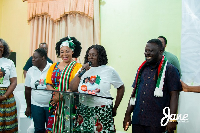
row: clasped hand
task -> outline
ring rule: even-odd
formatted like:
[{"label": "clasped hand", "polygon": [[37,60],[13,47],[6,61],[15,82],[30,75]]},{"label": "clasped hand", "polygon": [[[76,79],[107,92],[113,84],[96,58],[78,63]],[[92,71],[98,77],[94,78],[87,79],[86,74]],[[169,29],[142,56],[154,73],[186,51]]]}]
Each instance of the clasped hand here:
[{"label": "clasped hand", "polygon": [[58,92],[54,92],[53,97],[51,100],[50,104],[54,106],[55,105],[59,102],[60,99],[62,102],[63,99],[63,95],[62,95]]}]

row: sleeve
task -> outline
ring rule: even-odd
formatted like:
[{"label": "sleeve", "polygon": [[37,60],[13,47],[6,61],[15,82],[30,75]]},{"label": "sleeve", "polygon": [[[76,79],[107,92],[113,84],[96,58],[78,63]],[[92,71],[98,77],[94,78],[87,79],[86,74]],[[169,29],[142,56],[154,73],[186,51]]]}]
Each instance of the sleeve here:
[{"label": "sleeve", "polygon": [[32,67],[32,55],[27,61],[24,67],[23,66],[23,70],[28,71],[29,68]]},{"label": "sleeve", "polygon": [[76,64],[73,69],[72,73],[70,75],[70,81],[75,77],[80,70],[81,70],[82,66],[80,63],[76,63]]},{"label": "sleeve", "polygon": [[12,62],[10,70],[10,78],[17,77],[16,69],[13,61]]},{"label": "sleeve", "polygon": [[136,80],[138,69],[135,75],[135,78],[133,83],[132,86],[134,88],[136,84]]},{"label": "sleeve", "polygon": [[113,69],[111,79],[111,84],[116,88],[118,88],[123,85],[123,83],[120,77],[117,72]]},{"label": "sleeve", "polygon": [[[135,87],[136,83],[135,84],[136,80],[135,78],[134,81],[132,85],[133,89]],[[135,77],[136,79],[136,76]]]},{"label": "sleeve", "polygon": [[30,68],[27,72],[25,80],[25,86],[30,87],[31,87],[31,78],[30,71],[31,71]]},{"label": "sleeve", "polygon": [[173,59],[173,63],[172,63],[178,70],[180,74],[181,77],[181,70],[179,61],[177,57],[175,56]]},{"label": "sleeve", "polygon": [[180,78],[179,74],[178,69],[176,69],[173,65],[169,65],[168,67],[167,74],[166,73],[167,77],[165,77],[167,83],[167,87],[169,90],[167,91],[181,91],[182,90],[181,85]]},{"label": "sleeve", "polygon": [[51,84],[52,85],[53,84],[51,79],[54,68],[57,63],[55,63],[51,65],[47,73],[46,78],[46,84]]}]

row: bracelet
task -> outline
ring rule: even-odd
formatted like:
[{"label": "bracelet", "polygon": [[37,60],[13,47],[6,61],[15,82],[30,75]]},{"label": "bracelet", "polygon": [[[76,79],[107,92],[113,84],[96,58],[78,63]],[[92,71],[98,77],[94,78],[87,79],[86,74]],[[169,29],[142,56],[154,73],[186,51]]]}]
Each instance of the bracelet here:
[{"label": "bracelet", "polygon": [[80,70],[78,73],[79,74],[78,77],[81,78],[81,77],[83,74],[83,72],[82,74]]},{"label": "bracelet", "polygon": [[177,120],[172,120],[174,119],[170,120],[168,121],[170,122],[177,122]]},{"label": "bracelet", "polygon": [[7,100],[7,96],[6,95],[2,95],[6,98]]}]

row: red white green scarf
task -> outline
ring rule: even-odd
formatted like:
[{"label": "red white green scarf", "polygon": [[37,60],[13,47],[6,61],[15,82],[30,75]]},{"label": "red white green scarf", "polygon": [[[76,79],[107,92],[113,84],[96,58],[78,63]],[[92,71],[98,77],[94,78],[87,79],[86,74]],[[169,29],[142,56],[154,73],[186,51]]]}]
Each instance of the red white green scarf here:
[{"label": "red white green scarf", "polygon": [[[160,63],[158,67],[158,77],[155,90],[154,92],[154,96],[157,97],[163,97],[163,90],[165,75],[166,68],[167,64],[167,60],[165,56],[162,56],[161,62]],[[130,104],[133,105],[135,105],[135,101],[137,96],[138,91],[138,87],[139,85],[142,72],[146,66],[146,61],[144,61],[140,66],[137,71],[135,82],[135,84],[131,97],[132,95],[131,101],[130,99]]]}]

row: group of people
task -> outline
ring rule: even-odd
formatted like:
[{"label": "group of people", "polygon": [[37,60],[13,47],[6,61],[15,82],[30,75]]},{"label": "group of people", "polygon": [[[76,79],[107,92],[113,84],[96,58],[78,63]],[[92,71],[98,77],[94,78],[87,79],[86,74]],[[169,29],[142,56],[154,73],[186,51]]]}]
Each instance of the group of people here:
[{"label": "group of people", "polygon": [[[35,133],[42,133],[46,132],[61,133],[64,129],[63,123],[64,119],[63,112],[63,101],[61,91],[85,93],[103,97],[89,97],[91,95],[86,96],[85,100],[79,102],[77,114],[78,113],[77,121],[75,127],[83,131],[92,132],[115,132],[114,121],[113,117],[116,116],[118,107],[123,97],[125,89],[124,84],[115,69],[109,66],[107,66],[108,60],[105,48],[100,45],[93,45],[88,48],[86,52],[83,65],[77,62],[73,58],[79,57],[82,48],[80,42],[74,37],[68,36],[57,41],[55,49],[57,56],[63,61],[54,63],[47,57],[48,47],[46,43],[41,43],[27,62],[24,68],[25,86],[25,95],[27,106],[25,113],[26,116],[33,117]],[[132,133],[161,133],[166,131],[171,132],[176,129],[177,122],[174,117],[170,119],[166,126],[161,126],[161,120],[163,117],[163,110],[166,106],[170,108],[170,114],[177,114],[179,91],[182,91],[181,82],[183,86],[183,90],[187,91],[194,90],[198,93],[198,88],[187,86],[184,82],[180,81],[181,72],[179,63],[173,64],[173,59],[177,63],[177,58],[173,55],[165,51],[167,41],[165,37],[159,35],[158,39],[152,39],[147,42],[144,53],[145,57],[145,61],[139,66],[132,86],[133,88],[123,122],[124,131],[132,124]],[[16,70],[13,62],[7,58],[9,55],[9,45],[2,39],[0,39],[0,117],[0,132],[17,132],[18,130],[16,105],[13,92],[17,84],[17,79]],[[111,99],[101,98],[104,97],[111,97],[110,90],[112,85],[118,90],[114,104],[113,104]],[[53,113],[52,111],[50,115],[49,106],[54,107]],[[131,117],[131,113],[133,113],[132,120]]]},{"label": "group of people", "polygon": [[[27,104],[25,115],[28,116],[33,117],[34,125],[36,133],[40,133],[48,132],[59,133],[64,130],[63,122],[65,118],[63,110],[64,102],[62,102],[62,95],[60,91],[78,92],[96,95],[104,97],[111,97],[110,91],[111,87],[111,83],[117,89],[117,93],[116,100],[113,107],[112,100],[108,99],[104,99],[100,97],[88,97],[85,99],[92,101],[88,105],[88,102],[80,102],[78,106],[78,116],[76,124],[76,129],[80,129],[84,131],[90,132],[94,132],[94,126],[97,132],[102,132],[106,131],[115,132],[114,123],[113,117],[116,115],[117,109],[122,99],[124,92],[124,85],[117,72],[111,67],[106,65],[108,62],[106,51],[103,46],[99,45],[93,45],[86,50],[84,65],[79,64],[73,59],[79,57],[82,48],[80,42],[74,37],[70,37],[68,36],[59,40],[56,44],[55,50],[56,50],[57,57],[61,58],[63,60],[61,62],[57,62],[52,64],[50,58],[48,62],[47,52],[48,48],[46,48],[47,44],[41,43],[39,48],[34,51],[32,58],[32,66],[27,71],[27,63],[24,68],[25,86],[25,96]],[[45,91],[41,91],[41,83],[47,86]],[[49,106],[55,110],[49,114]],[[98,111],[98,115],[94,115],[93,113]],[[83,90],[83,85],[86,85],[85,89]],[[104,112],[106,109],[107,113]],[[26,62],[28,63],[30,59]],[[88,111],[83,111],[83,109]],[[53,95],[50,94],[53,92]]]}]

